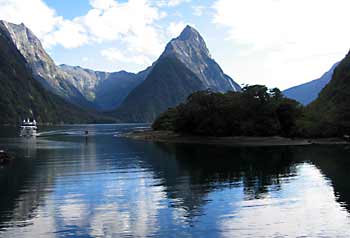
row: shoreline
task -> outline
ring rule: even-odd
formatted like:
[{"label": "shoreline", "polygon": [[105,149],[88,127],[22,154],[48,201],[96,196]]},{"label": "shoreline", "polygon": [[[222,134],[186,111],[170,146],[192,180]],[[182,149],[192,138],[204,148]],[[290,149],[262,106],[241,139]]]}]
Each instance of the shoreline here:
[{"label": "shoreline", "polygon": [[265,137],[250,137],[246,136],[226,137],[207,137],[188,135],[183,135],[179,134],[169,131],[157,131],[148,130],[144,131],[135,131],[127,133],[122,134],[121,137],[131,139],[145,141],[167,143],[197,144],[208,145],[235,146],[289,146],[322,145],[350,145],[350,143],[341,139],[337,138],[324,138],[314,139],[296,138],[294,139],[277,136]]}]

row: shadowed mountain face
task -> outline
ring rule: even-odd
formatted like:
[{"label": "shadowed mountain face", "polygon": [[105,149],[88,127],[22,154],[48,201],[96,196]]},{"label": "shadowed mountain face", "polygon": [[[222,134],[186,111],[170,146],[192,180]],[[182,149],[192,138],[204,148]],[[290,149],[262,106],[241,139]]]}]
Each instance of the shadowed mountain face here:
[{"label": "shadowed mountain face", "polygon": [[350,69],[350,53],[348,53],[346,57],[341,61],[334,71],[332,79],[321,92],[316,100],[312,103],[310,105],[308,109],[309,117],[312,119],[318,134],[325,136],[342,136],[350,133]]},{"label": "shadowed mountain face", "polygon": [[211,57],[203,39],[197,31],[188,25],[183,31],[179,37],[174,39],[166,46],[165,50],[158,60],[152,66],[148,75],[144,81],[130,93],[117,111],[117,115],[124,121],[135,122],[151,122],[162,112],[184,101],[193,92],[209,89],[220,92],[235,91],[240,91],[239,85],[232,80],[229,76],[225,75],[220,67]]},{"label": "shadowed mountain face", "polygon": [[1,113],[0,120],[0,124],[12,124],[19,123],[21,119],[31,116],[34,116],[40,122],[50,122],[55,123],[64,122],[68,123],[79,122],[92,122],[94,117],[88,113],[66,102],[62,99],[43,88],[38,81],[33,78],[31,72],[27,67],[27,63],[25,59],[17,49],[6,32],[5,26],[0,23],[0,81],[1,85],[0,90],[0,107]]},{"label": "shadowed mountain face", "polygon": [[196,91],[205,89],[205,86],[193,72],[188,69],[185,65],[175,58],[163,58],[154,65],[152,70],[147,78],[143,83],[130,93],[117,112],[122,121],[128,121],[137,122],[144,121],[149,122],[153,120],[162,112],[184,101],[188,95]]},{"label": "shadowed mountain face", "polygon": [[329,82],[332,78],[335,68],[338,66],[339,62],[335,64],[334,64],[331,69],[327,72],[320,78],[301,85],[290,88],[282,92],[287,97],[295,100],[305,105],[309,104],[317,98],[319,94],[322,90]]}]

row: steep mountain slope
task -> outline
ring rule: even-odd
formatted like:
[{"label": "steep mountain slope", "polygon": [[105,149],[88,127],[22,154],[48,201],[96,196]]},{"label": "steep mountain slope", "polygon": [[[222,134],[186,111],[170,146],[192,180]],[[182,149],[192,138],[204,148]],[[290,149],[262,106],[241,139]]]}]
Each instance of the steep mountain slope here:
[{"label": "steep mountain slope", "polygon": [[240,90],[239,85],[232,80],[229,76],[225,75],[220,67],[210,56],[209,52],[203,39],[197,31],[188,25],[183,31],[179,37],[174,39],[167,45],[165,50],[158,60],[152,66],[148,75],[145,80],[128,95],[117,111],[117,116],[125,121],[140,122],[152,122],[161,112],[182,102],[193,92],[208,89],[219,92],[234,91]]},{"label": "steep mountain slope", "polygon": [[79,109],[43,88],[38,81],[33,78],[31,72],[27,67],[27,62],[18,50],[11,40],[9,35],[5,34],[6,30],[0,23],[0,109],[1,113],[0,120],[0,124],[15,124],[20,122],[24,118],[34,116],[40,122],[46,122],[55,123],[64,122],[68,123],[79,122],[93,122],[98,118],[91,114]]},{"label": "steep mountain slope", "polygon": [[85,99],[92,103],[96,109],[106,111],[115,109],[119,106],[129,93],[143,81],[145,76],[145,72],[141,72],[137,74],[131,73],[124,71],[110,73],[90,70],[77,66],[59,65],[60,69],[70,75],[71,77],[66,79],[77,88],[82,95],[84,95]]},{"label": "steep mountain slope", "polygon": [[196,74],[199,79],[203,82],[206,87],[211,89],[215,91],[223,92],[230,91],[240,91],[240,86],[232,80],[229,76],[225,74],[217,63],[212,59],[208,49],[204,40],[197,30],[190,26],[186,26],[186,28],[181,32],[180,36],[170,41],[166,47],[164,53],[160,56],[160,60],[165,57],[172,57],[176,58],[182,62],[187,67]]},{"label": "steep mountain slope", "polygon": [[139,85],[145,77],[146,73],[141,71],[139,74],[134,74],[123,71],[113,73],[99,72],[79,67],[74,67],[66,65],[56,66],[54,62],[46,52],[38,38],[23,24],[17,25],[4,21],[0,21],[4,34],[8,34],[17,48],[27,61],[28,67],[32,70],[34,78],[38,80],[45,88],[74,104],[86,108],[100,110],[111,110],[116,109],[133,88]]},{"label": "steep mountain slope", "polygon": [[150,122],[162,112],[170,107],[175,106],[185,100],[187,96],[196,91],[202,90],[206,89],[205,85],[201,82],[195,74],[191,71],[181,62],[175,58],[169,58],[164,58],[156,63],[144,83],[132,91],[118,110],[118,116],[124,121],[129,121],[136,122],[143,121]]},{"label": "steep mountain slope", "polygon": [[23,24],[17,25],[4,21],[0,21],[0,24],[3,34],[7,34],[16,47],[26,60],[28,66],[32,71],[34,78],[38,80],[45,88],[69,101],[89,108],[90,104],[76,88],[66,79],[71,77],[57,67],[54,62],[46,52],[43,47],[39,39]]},{"label": "steep mountain slope", "polygon": [[287,90],[283,91],[283,94],[287,97],[295,100],[305,105],[307,105],[316,99],[321,91],[329,82],[332,78],[334,70],[338,66],[339,62],[337,62],[337,63],[333,65],[331,69],[327,72],[320,78],[304,84],[287,89]]},{"label": "steep mountain slope", "polygon": [[327,136],[334,136],[336,135],[341,136],[345,134],[350,134],[350,51],[345,58],[341,61],[334,71],[332,79],[322,91],[319,96],[308,108],[308,115],[312,122],[314,128],[311,134]]}]

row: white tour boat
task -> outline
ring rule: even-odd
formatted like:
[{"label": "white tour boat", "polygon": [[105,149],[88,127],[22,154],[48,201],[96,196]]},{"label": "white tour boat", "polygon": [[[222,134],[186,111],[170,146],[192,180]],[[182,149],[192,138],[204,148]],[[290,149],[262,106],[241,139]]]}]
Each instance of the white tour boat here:
[{"label": "white tour boat", "polygon": [[29,117],[27,120],[23,120],[23,122],[21,126],[20,136],[25,137],[32,137],[37,135],[37,124],[35,120],[29,120]]}]

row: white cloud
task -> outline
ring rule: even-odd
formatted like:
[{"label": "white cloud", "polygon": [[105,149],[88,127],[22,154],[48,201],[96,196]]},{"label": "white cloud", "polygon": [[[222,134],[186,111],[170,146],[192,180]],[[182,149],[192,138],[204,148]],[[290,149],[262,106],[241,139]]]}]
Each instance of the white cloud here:
[{"label": "white cloud", "polygon": [[115,5],[107,9],[102,10],[98,9],[91,9],[85,16],[74,19],[85,26],[90,35],[90,39],[95,42],[118,41],[123,47],[118,50],[116,49],[105,51],[101,54],[110,60],[126,62],[126,61],[132,63],[131,60],[134,60],[136,64],[147,66],[152,60],[160,54],[164,47],[165,43],[165,36],[162,30],[158,28],[156,22],[163,18],[165,15],[156,8],[151,6],[147,0],[129,0],[128,2]]},{"label": "white cloud", "polygon": [[179,36],[179,35],[186,26],[187,25],[183,22],[171,22],[168,28],[168,35],[173,38]]},{"label": "white cloud", "polygon": [[[346,30],[348,26],[348,10],[350,6],[350,1],[346,0],[263,0],[217,0],[214,5],[215,12],[214,23],[227,27],[228,31],[228,39],[235,45],[235,51],[239,51],[240,62],[236,62],[238,67],[246,67],[242,64],[248,65],[252,68],[257,67],[253,71],[257,72],[254,78],[248,79],[255,75],[246,69],[241,71],[242,80],[248,82],[263,83],[285,87],[311,80],[319,76],[335,62],[343,57],[350,45],[350,32]],[[256,65],[250,64],[253,59],[259,59]]]},{"label": "white cloud", "polygon": [[59,44],[66,48],[75,48],[81,46],[85,44],[89,41],[86,31],[84,27],[78,23],[71,21],[64,20],[63,22],[62,20],[56,30],[48,34],[44,37],[43,38],[43,42],[45,47],[50,48],[51,46]]},{"label": "white cloud", "polygon": [[84,16],[75,19],[80,22],[87,28],[93,37],[100,41],[109,40],[115,40],[129,33],[133,34],[137,34],[137,30],[142,30],[151,25],[156,21],[160,19],[160,14],[157,8],[151,7],[146,0],[129,0],[128,2],[116,5],[107,9],[102,10],[95,8],[91,10]]},{"label": "white cloud", "polygon": [[193,11],[193,15],[196,16],[201,16],[203,15],[206,8],[205,6],[194,6],[192,7]]},{"label": "white cloud", "polygon": [[105,49],[100,52],[102,56],[106,57],[106,59],[113,62],[117,62],[132,63],[142,65],[148,65],[151,63],[148,57],[146,57],[143,55],[126,55],[120,50],[116,48],[107,48],[109,49]]},{"label": "white cloud", "polygon": [[165,7],[163,6],[171,7],[175,7],[184,3],[188,3],[192,0],[154,0],[155,5],[157,5],[159,7]]},{"label": "white cloud", "polygon": [[108,60],[113,61],[124,61],[125,56],[117,49],[115,48],[108,48],[110,49],[105,49],[101,51],[101,55],[107,58]]},{"label": "white cloud", "polygon": [[189,0],[168,0],[168,6],[175,6],[179,5],[183,3],[187,3],[191,1]]},{"label": "white cloud", "polygon": [[59,44],[67,48],[75,48],[87,43],[88,39],[84,27],[78,22],[66,20],[62,17],[57,15],[54,9],[50,8],[43,0],[0,0],[0,6],[1,4],[0,13],[1,19],[18,24],[23,23],[34,32],[35,35],[41,40],[46,48]]},{"label": "white cloud", "polygon": [[42,0],[0,0],[0,18],[7,21],[18,24],[25,23],[39,38],[43,38],[45,35],[54,30],[55,27],[62,21],[62,17],[58,17],[55,11],[47,6]]},{"label": "white cloud", "polygon": [[75,19],[87,28],[92,40],[99,42],[116,40],[120,40],[126,43],[128,50],[136,51],[141,53],[142,52],[148,55],[158,55],[164,43],[162,42],[161,33],[155,25],[155,22],[161,19],[163,15],[158,10],[158,9],[149,5],[148,1],[144,0],[129,0],[128,2],[119,4],[104,10],[96,9],[91,9],[85,16]]},{"label": "white cloud", "polygon": [[158,21],[167,16],[166,13],[161,11],[147,0],[129,0],[125,2],[121,2],[113,0],[90,0],[91,9],[85,15],[79,16],[71,20],[65,19],[57,14],[54,10],[47,6],[43,0],[0,0],[0,15],[2,19],[16,23],[25,23],[42,41],[46,49],[57,45],[61,45],[66,48],[76,48],[87,44],[115,42],[115,44],[121,45],[125,48],[120,49],[124,55],[131,53],[139,56],[135,58],[138,62],[146,62],[160,54],[165,44],[166,35],[166,31],[159,28]]},{"label": "white cloud", "polygon": [[113,0],[90,0],[90,4],[93,8],[98,9],[104,10],[110,8],[110,7],[114,7],[117,6],[117,2]]}]

